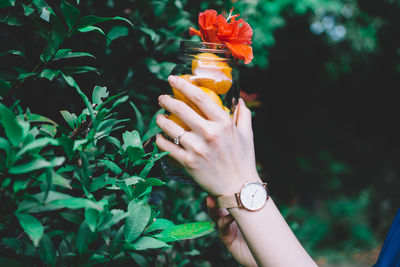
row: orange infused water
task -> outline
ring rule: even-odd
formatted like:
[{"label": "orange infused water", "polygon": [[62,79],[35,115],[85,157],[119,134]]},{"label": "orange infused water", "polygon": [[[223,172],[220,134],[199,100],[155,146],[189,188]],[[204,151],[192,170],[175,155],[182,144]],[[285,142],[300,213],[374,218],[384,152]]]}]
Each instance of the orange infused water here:
[{"label": "orange infused water", "polygon": [[[176,67],[172,70],[171,75],[175,75],[180,77],[203,90],[223,111],[232,115],[236,107],[239,95],[239,89],[237,84],[238,74],[235,61],[233,59],[229,50],[222,44],[186,41],[182,41],[181,44]],[[161,162],[162,168],[166,177],[176,180],[188,183],[193,183],[192,178],[178,165],[167,159]],[[208,118],[202,113],[200,109],[178,90],[172,87],[169,92],[174,98],[185,103],[201,116],[206,119]],[[170,119],[187,131],[192,130],[175,114],[167,114]],[[171,140],[176,137],[169,136]]]}]

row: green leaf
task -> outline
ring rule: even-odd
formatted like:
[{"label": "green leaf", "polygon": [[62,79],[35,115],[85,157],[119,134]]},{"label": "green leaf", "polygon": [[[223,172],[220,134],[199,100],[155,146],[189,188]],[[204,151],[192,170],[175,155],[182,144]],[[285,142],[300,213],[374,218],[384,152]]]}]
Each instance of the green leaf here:
[{"label": "green leaf", "polygon": [[22,3],[21,4],[24,10],[24,15],[27,16],[31,15],[35,10],[30,6],[26,5]]},{"label": "green leaf", "polygon": [[90,57],[95,58],[95,56],[89,53],[83,52],[74,52],[70,49],[61,49],[57,51],[57,52],[54,56],[52,60],[52,61],[56,61],[62,59],[70,58],[83,57]]},{"label": "green leaf", "polygon": [[3,80],[0,80],[0,97],[4,96],[9,90],[11,87],[11,83],[7,81]]},{"label": "green leaf", "polygon": [[144,151],[138,131],[135,130],[131,132],[128,131],[124,132],[122,137],[123,137],[124,144],[122,146],[123,150],[125,151],[129,158],[130,162],[135,162],[136,160],[141,159],[145,152]]},{"label": "green leaf", "polygon": [[37,158],[30,161],[26,163],[14,166],[13,167],[9,169],[9,173],[14,174],[21,174],[30,172],[45,168],[56,167],[61,165],[64,163],[65,159],[64,157],[54,157],[52,160],[48,161],[42,158]]},{"label": "green leaf", "polygon": [[50,123],[54,125],[57,125],[57,123],[50,119],[41,115],[30,113],[29,114],[25,114],[26,117],[29,122],[44,123]]},{"label": "green leaf", "polygon": [[63,117],[68,124],[71,128],[71,129],[75,129],[76,125],[77,116],[73,113],[71,113],[66,110],[61,110],[60,112]]},{"label": "green leaf", "polygon": [[70,138],[67,136],[63,135],[57,139],[60,145],[63,149],[65,154],[66,154],[68,159],[70,160],[73,158],[74,154],[74,149],[73,151],[74,145],[74,141]]},{"label": "green leaf", "polygon": [[44,231],[44,229],[40,221],[31,215],[26,213],[15,213],[15,214],[18,219],[21,226],[33,242],[36,247],[39,245],[39,241],[40,241],[43,235]]},{"label": "green leaf", "polygon": [[29,130],[29,123],[22,120],[19,120],[11,110],[1,103],[0,104],[0,123],[3,127],[6,135],[7,137],[13,145],[13,146],[17,146],[22,142],[26,135],[28,130]]},{"label": "green leaf", "polygon": [[156,238],[161,240],[165,242],[177,241],[178,240],[191,239],[201,237],[210,233],[215,230],[214,229],[215,224],[211,222],[194,222],[196,223],[191,223],[173,226],[166,229],[162,231],[159,235],[155,235]]},{"label": "green leaf", "polygon": [[115,178],[108,177],[107,174],[104,174],[97,178],[95,178],[93,179],[89,189],[90,192],[94,192],[98,190],[107,186],[114,185],[118,180]]},{"label": "green leaf", "polygon": [[59,199],[49,202],[49,204],[50,204],[57,207],[58,208],[76,209],[87,208],[92,208],[101,211],[103,210],[103,206],[100,204],[88,199],[84,198],[69,198],[65,199]]},{"label": "green leaf", "polygon": [[9,7],[14,6],[15,4],[15,0],[0,0],[0,8]]},{"label": "green leaf", "polygon": [[135,188],[132,195],[132,198],[136,198],[140,197],[143,193],[147,193],[148,192],[148,188],[154,186],[158,186],[165,185],[165,182],[162,181],[156,178],[148,178],[143,181],[141,181],[135,185]]},{"label": "green leaf", "polygon": [[51,81],[58,76],[61,72],[60,70],[44,69],[39,75],[40,78],[45,78]]},{"label": "green leaf", "polygon": [[115,163],[109,160],[105,160],[105,159],[103,160],[99,160],[99,162],[101,162],[105,164],[105,166],[115,174],[117,174],[117,175],[122,172],[122,169]]},{"label": "green leaf", "polygon": [[[71,184],[70,186],[71,180],[65,178],[60,174],[56,172],[53,170],[51,170],[52,180],[52,184],[55,185],[61,186],[70,189],[72,189]],[[47,174],[45,173],[44,173],[38,177],[37,180],[40,181],[46,181],[45,175]]]},{"label": "green leaf", "polygon": [[150,138],[161,132],[161,129],[157,126],[156,122],[156,118],[158,114],[163,114],[166,112],[162,109],[161,109],[155,113],[151,120],[147,131],[143,136],[143,142],[145,142]]},{"label": "green leaf", "polygon": [[138,131],[140,134],[141,136],[144,132],[144,130],[145,130],[143,117],[141,113],[134,103],[130,101],[129,102],[130,104],[134,110],[136,118],[137,123],[136,127]]},{"label": "green leaf", "polygon": [[53,243],[48,235],[44,234],[41,240],[40,241],[38,252],[40,256],[40,257],[47,266],[54,266],[56,265],[57,257],[55,248]]},{"label": "green leaf", "polygon": [[110,45],[111,42],[117,39],[128,35],[129,34],[129,30],[126,26],[116,25],[118,26],[114,26],[107,34],[107,45]]},{"label": "green leaf", "polygon": [[172,70],[176,65],[175,63],[169,62],[162,62],[160,63],[155,60],[156,59],[151,58],[147,58],[146,61],[147,66],[150,72],[156,75],[157,78],[161,80],[166,80],[170,74]]},{"label": "green leaf", "polygon": [[124,230],[124,236],[127,241],[131,242],[137,239],[141,234],[144,230],[147,224],[151,214],[151,210],[150,206],[146,203],[140,202],[134,200],[129,203],[128,210],[129,214],[125,221]]},{"label": "green leaf", "polygon": [[161,230],[174,226],[174,224],[173,222],[166,219],[161,218],[157,218],[145,231],[149,233],[157,230]]},{"label": "green leaf", "polygon": [[6,23],[11,26],[19,26],[24,25],[24,23],[21,17],[13,15],[14,14],[9,13],[8,14],[1,16],[0,17],[0,23]]},{"label": "green leaf", "polygon": [[153,30],[149,28],[143,27],[138,27],[138,29],[149,36],[154,43],[157,43],[158,42],[160,38],[158,34]]},{"label": "green leaf", "polygon": [[60,8],[66,22],[68,26],[69,30],[71,30],[80,17],[80,10],[66,1],[64,0],[62,0]]},{"label": "green leaf", "polygon": [[85,211],[85,219],[87,223],[88,226],[92,232],[95,232],[97,226],[99,214],[99,211],[94,209],[87,208]]},{"label": "green leaf", "polygon": [[143,237],[138,238],[136,242],[132,244],[126,244],[125,248],[129,249],[138,250],[154,249],[170,247],[168,244],[160,240],[156,239],[152,237],[147,236],[143,236]]},{"label": "green leaf", "polygon": [[144,256],[137,253],[131,252],[129,252],[130,257],[133,259],[138,266],[148,266],[149,264],[149,263]]},{"label": "green leaf", "polygon": [[21,150],[19,150],[15,156],[16,160],[18,160],[21,156],[27,152],[38,148],[42,148],[48,145],[48,144],[57,145],[58,145],[58,143],[55,139],[47,137],[42,137],[44,138],[39,138],[23,146]]},{"label": "green leaf", "polygon": [[86,16],[80,19],[78,24],[76,27],[76,29],[80,29],[97,24],[98,23],[108,21],[113,21],[120,20],[125,22],[132,26],[134,25],[131,22],[125,18],[117,16],[115,17],[100,17],[92,15],[88,15],[90,16]]},{"label": "green leaf", "polygon": [[133,185],[139,183],[140,181],[144,181],[144,179],[142,179],[142,178],[138,176],[133,176],[135,177],[130,177],[123,180],[126,184],[127,185]]},{"label": "green leaf", "polygon": [[88,27],[81,28],[76,31],[78,31],[83,33],[88,32],[96,31],[100,33],[105,36],[106,36],[106,35],[102,29],[98,27],[92,26],[86,26]]},{"label": "green leaf", "polygon": [[94,67],[88,66],[80,66],[76,67],[65,67],[61,70],[65,73],[64,74],[68,76],[73,74],[77,74],[91,72],[95,72],[99,75],[98,69]]},{"label": "green leaf", "polygon": [[66,75],[62,73],[62,76],[69,86],[74,87],[83,100],[85,104],[88,109],[92,120],[94,119],[94,111],[92,106],[87,97],[81,90],[75,80],[70,76],[66,76]]},{"label": "green leaf", "polygon": [[79,254],[82,254],[87,248],[91,240],[92,234],[92,233],[89,228],[86,221],[83,221],[79,228],[76,239],[76,247]]},{"label": "green leaf", "polygon": [[103,222],[103,224],[99,226],[99,231],[102,231],[108,228],[113,226],[118,223],[122,220],[126,218],[128,215],[128,213],[123,211],[123,210],[114,209],[110,211],[112,216],[109,220]]},{"label": "green leaf", "polygon": [[38,73],[23,73],[19,74],[19,75],[17,79],[20,80],[25,79],[32,76],[36,75]]},{"label": "green leaf", "polygon": [[99,105],[104,102],[103,101],[102,98],[107,98],[109,96],[109,92],[107,91],[107,87],[95,86],[94,90],[93,91],[92,98],[92,102],[97,105]]},{"label": "green leaf", "polygon": [[0,137],[0,149],[5,151],[8,155],[11,149],[10,143],[9,143],[7,139]]},{"label": "green leaf", "polygon": [[11,55],[15,55],[23,57],[25,57],[22,51],[16,50],[8,50],[8,51],[1,53],[0,52],[0,56]]}]

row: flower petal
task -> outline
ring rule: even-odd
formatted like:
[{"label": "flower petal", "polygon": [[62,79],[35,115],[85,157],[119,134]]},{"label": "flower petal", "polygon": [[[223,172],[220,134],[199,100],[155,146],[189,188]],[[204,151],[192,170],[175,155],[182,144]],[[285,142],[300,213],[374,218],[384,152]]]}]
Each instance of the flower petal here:
[{"label": "flower petal", "polygon": [[249,45],[252,43],[251,38],[252,40],[253,31],[249,24],[247,23],[242,19],[241,19],[237,21],[239,26],[238,29],[238,35],[236,39],[235,38],[235,42],[240,43],[244,43]]},{"label": "flower petal", "polygon": [[244,44],[236,43],[224,42],[227,46],[228,48],[231,52],[233,56],[239,59],[241,59],[245,61],[245,64],[247,64],[251,62],[253,58],[253,52],[251,46]]},{"label": "flower petal", "polygon": [[199,21],[200,31],[203,41],[211,42],[214,43],[218,41],[216,37],[217,27],[218,29],[217,16],[217,12],[214,10],[207,10],[205,11],[200,13],[199,17]]},{"label": "flower petal", "polygon": [[189,27],[189,34],[192,36],[197,35],[201,37],[201,35],[200,31],[195,29],[191,27]]}]

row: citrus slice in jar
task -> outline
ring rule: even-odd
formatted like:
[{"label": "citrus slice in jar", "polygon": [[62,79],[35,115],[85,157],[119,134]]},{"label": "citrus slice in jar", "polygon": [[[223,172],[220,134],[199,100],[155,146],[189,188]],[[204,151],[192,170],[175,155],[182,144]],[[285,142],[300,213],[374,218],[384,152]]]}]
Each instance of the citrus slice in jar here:
[{"label": "citrus slice in jar", "polygon": [[[185,103],[190,107],[197,113],[201,115],[204,118],[206,118],[204,114],[200,111],[198,107],[177,90],[173,88],[174,93],[174,97],[179,100],[184,102]],[[224,109],[224,107],[221,98],[213,91],[205,87],[199,87],[222,109]],[[172,113],[168,115],[168,118],[173,121],[184,129],[186,130],[190,130],[190,129],[179,117]]]},{"label": "citrus slice in jar", "polygon": [[192,60],[192,73],[196,82],[201,86],[206,87],[212,90],[217,94],[226,94],[232,86],[232,68],[226,63],[226,59],[220,57],[212,53],[201,53],[194,55],[195,59]]},{"label": "citrus slice in jar", "polygon": [[[186,74],[184,75],[180,75],[179,77],[184,79],[192,84],[196,86],[200,86],[199,85],[195,80],[193,75]],[[172,87],[173,95],[175,99],[182,100],[187,98],[181,93],[179,91]]]}]

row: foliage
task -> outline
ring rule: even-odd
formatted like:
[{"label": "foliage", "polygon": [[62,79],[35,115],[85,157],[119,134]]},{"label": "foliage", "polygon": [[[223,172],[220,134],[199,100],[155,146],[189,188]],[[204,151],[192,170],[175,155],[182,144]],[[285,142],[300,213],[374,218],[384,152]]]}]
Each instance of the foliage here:
[{"label": "foliage", "polygon": [[[4,23],[23,27],[25,23],[33,24],[46,43],[37,63],[31,71],[13,66],[8,68],[8,75],[2,82],[2,96],[31,80],[47,79],[75,89],[86,108],[77,114],[64,110],[59,111],[67,124],[60,124],[44,116],[23,109],[17,102],[10,108],[0,103],[0,122],[2,131],[0,139],[1,209],[1,228],[2,264],[23,265],[58,265],[89,266],[100,264],[132,261],[141,266],[152,259],[150,250],[170,248],[169,242],[200,237],[213,231],[213,224],[207,221],[175,225],[171,220],[159,218],[159,208],[151,202],[152,187],[165,185],[164,181],[148,176],[156,162],[168,153],[160,153],[154,144],[152,151],[148,150],[151,138],[160,131],[153,121],[146,127],[139,109],[131,102],[132,111],[136,116],[136,130],[123,130],[131,119],[121,119],[118,111],[130,98],[122,93],[111,96],[106,87],[95,86],[90,100],[81,89],[74,77],[78,74],[99,71],[95,67],[77,64],[71,66],[56,63],[72,58],[95,57],[90,52],[78,52],[66,47],[69,38],[76,34],[97,31],[104,35],[104,31],[95,25],[100,22],[120,20],[132,26],[129,20],[119,17],[80,16],[80,10],[73,4],[62,0],[60,7],[50,6],[45,1],[34,1],[29,4],[2,1],[2,7],[13,6],[3,18]],[[2,55],[17,55],[29,61],[27,51],[29,43],[21,50],[8,50]],[[109,40],[115,39],[118,34],[116,29],[107,35]]]}]

